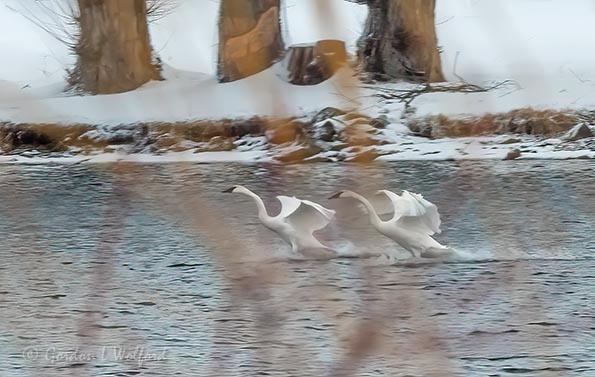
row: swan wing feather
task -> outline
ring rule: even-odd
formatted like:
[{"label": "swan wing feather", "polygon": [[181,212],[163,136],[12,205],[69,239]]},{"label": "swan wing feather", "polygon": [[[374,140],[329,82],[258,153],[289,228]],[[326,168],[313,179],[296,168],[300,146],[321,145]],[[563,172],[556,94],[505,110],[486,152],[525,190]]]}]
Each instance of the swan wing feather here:
[{"label": "swan wing feather", "polygon": [[327,226],[334,216],[335,215],[335,211],[326,208],[319,204],[306,200],[301,200],[295,197],[277,196],[282,205],[281,213],[278,216],[282,218],[287,222],[299,233],[305,233],[312,234],[314,231],[322,229]]},{"label": "swan wing feather", "polygon": [[281,204],[281,211],[277,217],[281,218],[285,218],[289,216],[299,208],[301,201],[295,197],[281,196],[277,196],[277,198]]},{"label": "swan wing feather", "polygon": [[378,215],[392,215],[395,211],[395,206],[393,200],[389,197],[388,193],[394,194],[387,190],[381,190],[367,198],[370,203]]},{"label": "swan wing feather", "polygon": [[387,190],[381,190],[392,202],[394,206],[394,215],[391,221],[398,222],[400,226],[430,235],[437,233],[441,233],[440,227],[441,223],[440,216],[436,205],[423,198],[421,194],[414,193],[404,190],[401,196],[395,193]]}]

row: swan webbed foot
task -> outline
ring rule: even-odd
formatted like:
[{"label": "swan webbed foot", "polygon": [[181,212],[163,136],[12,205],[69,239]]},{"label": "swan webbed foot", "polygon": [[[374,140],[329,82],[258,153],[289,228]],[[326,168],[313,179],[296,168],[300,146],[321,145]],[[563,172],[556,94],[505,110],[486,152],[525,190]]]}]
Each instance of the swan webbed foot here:
[{"label": "swan webbed foot", "polygon": [[388,253],[384,253],[386,254],[381,254],[376,256],[375,261],[376,264],[383,265],[393,265],[397,263],[398,259],[395,255]]}]

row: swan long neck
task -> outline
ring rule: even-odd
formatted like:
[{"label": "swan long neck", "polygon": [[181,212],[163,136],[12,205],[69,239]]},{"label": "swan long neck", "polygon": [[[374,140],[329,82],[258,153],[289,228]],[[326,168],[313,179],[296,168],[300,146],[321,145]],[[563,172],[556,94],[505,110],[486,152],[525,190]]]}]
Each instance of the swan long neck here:
[{"label": "swan long neck", "polygon": [[258,217],[263,221],[270,219],[263,201],[258,195],[248,189],[244,188],[239,192],[252,198],[256,204],[258,212]]},{"label": "swan long neck", "polygon": [[349,192],[349,196],[361,202],[365,207],[370,217],[370,220],[373,225],[377,227],[382,223],[382,221],[379,217],[371,203],[364,197],[358,194],[353,192]]}]

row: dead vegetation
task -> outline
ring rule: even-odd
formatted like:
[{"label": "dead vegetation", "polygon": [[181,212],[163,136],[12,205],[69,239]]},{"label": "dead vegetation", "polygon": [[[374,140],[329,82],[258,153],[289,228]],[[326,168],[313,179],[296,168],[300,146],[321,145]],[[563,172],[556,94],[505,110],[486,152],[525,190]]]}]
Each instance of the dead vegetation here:
[{"label": "dead vegetation", "polygon": [[229,141],[248,135],[264,135],[266,122],[264,118],[255,117],[250,119],[238,120],[227,119],[214,121],[203,120],[199,121],[164,123],[160,122],[104,127],[84,124],[66,125],[49,123],[43,124],[26,124],[0,123],[0,150],[5,154],[12,153],[16,150],[36,150],[50,152],[103,152],[115,145],[124,145],[129,146],[130,152],[138,152],[142,151],[153,152],[160,148],[168,150],[182,150],[178,146],[184,142],[222,144],[229,145]]},{"label": "dead vegetation", "polygon": [[368,86],[364,88],[376,91],[375,96],[385,101],[403,103],[406,109],[405,114],[409,116],[405,121],[406,126],[412,131],[418,135],[430,138],[479,136],[506,134],[510,133],[519,134],[551,136],[566,131],[581,122],[593,123],[594,119],[592,112],[565,109],[559,110],[538,110],[531,108],[516,109],[505,113],[489,113],[477,116],[455,116],[451,117],[442,114],[419,117],[414,116],[415,111],[411,105],[415,99],[423,95],[431,93],[481,93],[508,87],[518,87],[517,83],[510,80],[505,80],[489,86],[481,86],[462,81],[454,83],[427,83],[405,88],[396,88],[375,86]]},{"label": "dead vegetation", "polygon": [[530,108],[522,108],[505,113],[487,114],[479,116],[457,117],[450,117],[441,114],[409,119],[406,124],[409,129],[418,135],[430,138],[455,137],[462,137],[507,134],[507,133],[551,136],[568,130],[583,120],[586,115],[576,111],[568,110],[537,110]]},{"label": "dead vegetation", "polygon": [[350,147],[363,147],[362,151],[354,148],[353,153],[357,155],[371,153],[365,148],[383,143],[378,136],[378,130],[386,125],[386,119],[374,119],[358,113],[350,113],[334,108],[326,108],[309,117],[270,119],[262,117],[255,117],[244,119],[203,120],[180,122],[163,122],[128,124],[105,126],[79,124],[75,125],[47,124],[22,124],[6,123],[0,124],[0,154],[16,154],[27,150],[47,153],[58,152],[68,152],[72,154],[93,154],[118,150],[127,153],[159,153],[189,151],[199,152],[214,151],[230,151],[241,145],[245,147],[255,140],[248,137],[260,137],[258,143],[271,151],[281,162],[296,162],[306,160],[322,152],[337,151]]},{"label": "dead vegetation", "polygon": [[54,124],[42,124],[24,125],[18,124],[4,123],[0,125],[0,149],[5,153],[10,153],[19,148],[44,150],[52,152],[59,152],[66,151],[69,146],[78,146],[81,144],[88,144],[88,141],[81,139],[82,135],[91,129],[91,126],[79,125],[66,126]]},{"label": "dead vegetation", "polygon": [[[356,112],[348,112],[328,107],[308,117],[272,119],[257,117],[242,119],[202,120],[182,122],[160,122],[99,126],[83,124],[66,125],[56,124],[24,124],[0,123],[0,154],[17,154],[27,151],[50,153],[93,154],[118,151],[126,153],[157,153],[191,151],[195,152],[226,151],[258,147],[268,149],[279,161],[292,163],[306,161],[337,160],[370,161],[375,158],[378,146],[387,143],[383,135],[383,129],[390,123],[386,117],[372,118]],[[429,138],[458,137],[515,134],[546,136],[557,136],[580,124],[594,124],[595,115],[590,112],[543,110],[524,108],[504,113],[462,117],[449,117],[445,115],[434,115],[407,118],[405,125],[417,135]]]}]

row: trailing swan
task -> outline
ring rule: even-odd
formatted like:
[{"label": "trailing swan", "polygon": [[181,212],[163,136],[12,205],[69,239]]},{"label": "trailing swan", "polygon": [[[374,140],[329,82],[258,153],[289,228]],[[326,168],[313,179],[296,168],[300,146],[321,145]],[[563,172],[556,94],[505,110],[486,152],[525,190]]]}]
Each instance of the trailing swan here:
[{"label": "trailing swan", "polygon": [[369,215],[372,224],[377,231],[389,238],[411,253],[415,257],[433,258],[451,255],[454,251],[434,240],[431,236],[440,232],[441,219],[436,206],[432,203],[424,199],[422,195],[403,191],[401,195],[387,190],[378,190],[369,200],[353,191],[339,191],[328,199],[341,198],[354,198],[363,204]]}]

